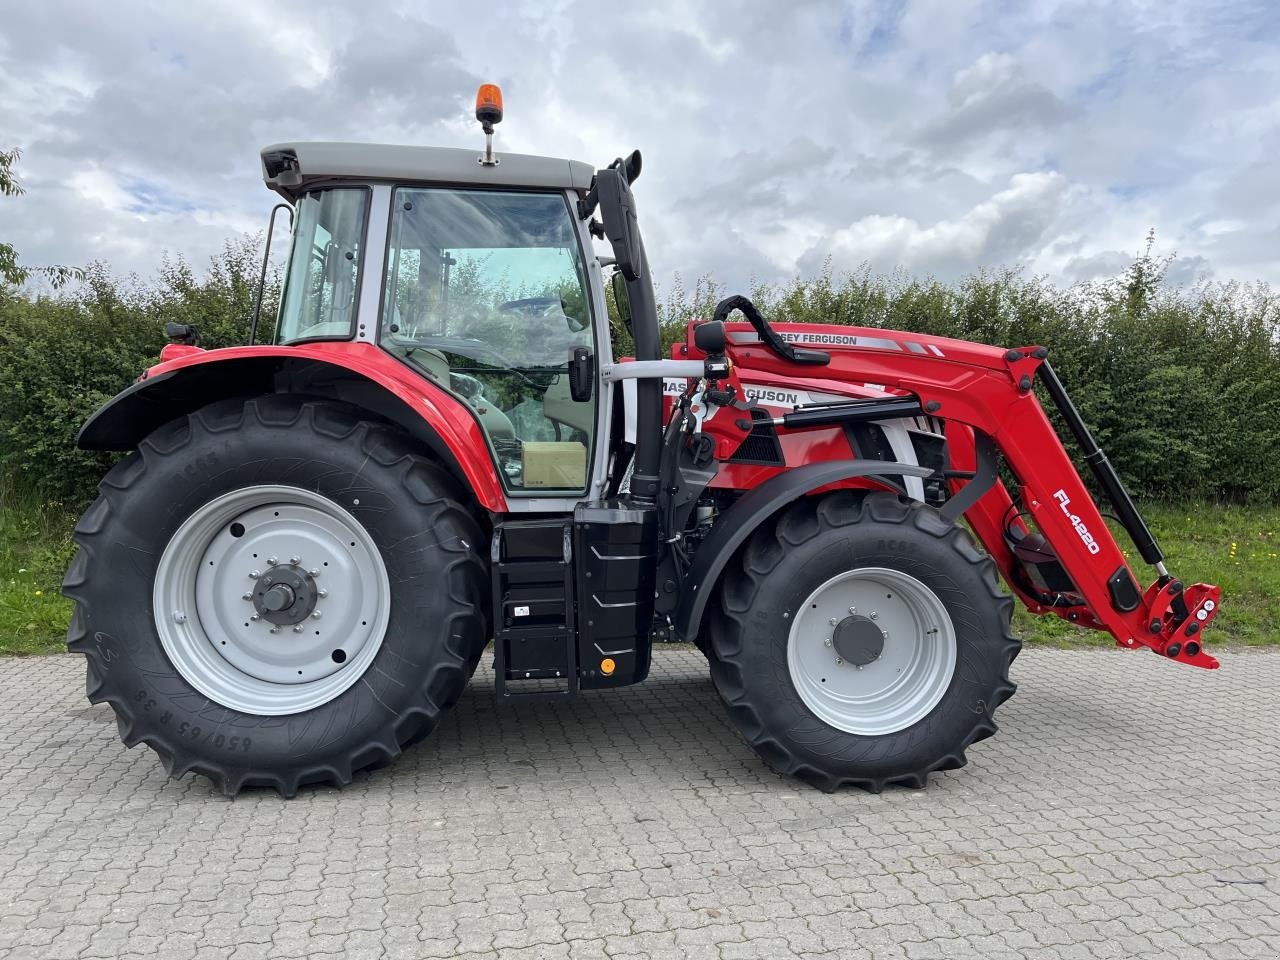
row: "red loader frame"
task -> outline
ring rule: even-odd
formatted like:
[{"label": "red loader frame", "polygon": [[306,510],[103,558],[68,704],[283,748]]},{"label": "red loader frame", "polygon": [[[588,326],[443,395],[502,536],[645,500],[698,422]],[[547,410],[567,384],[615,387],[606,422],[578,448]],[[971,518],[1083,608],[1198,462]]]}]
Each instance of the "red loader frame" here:
[{"label": "red loader frame", "polygon": [[[779,324],[774,329],[789,343],[829,351],[830,363],[801,370],[764,347],[747,324],[728,324],[728,356],[739,374],[749,372],[751,382],[847,394],[849,384],[873,384],[918,400],[922,411],[946,422],[953,498],[965,498],[963,515],[999,567],[1008,585],[1034,614],[1055,614],[1073,623],[1110,632],[1122,647],[1144,646],[1179,662],[1211,669],[1219,664],[1203,650],[1199,634],[1217,615],[1221,590],[1207,583],[1185,587],[1165,570],[1162,552],[1100,449],[1096,446],[1040,347],[1005,349],[931,336],[846,326]],[[1047,540],[1076,589],[1070,599],[1050,599],[1032,589],[1005,535],[1011,526],[1024,535],[1028,529],[1008,488],[993,471],[996,449],[1018,482],[1022,509]],[[1133,572],[1033,390],[1037,378],[1060,411],[1100,485],[1144,559],[1155,567],[1159,577],[1140,594]],[[691,334],[685,351],[696,356]],[[966,502],[993,480],[973,503]],[[966,495],[969,483],[981,485]]]}]

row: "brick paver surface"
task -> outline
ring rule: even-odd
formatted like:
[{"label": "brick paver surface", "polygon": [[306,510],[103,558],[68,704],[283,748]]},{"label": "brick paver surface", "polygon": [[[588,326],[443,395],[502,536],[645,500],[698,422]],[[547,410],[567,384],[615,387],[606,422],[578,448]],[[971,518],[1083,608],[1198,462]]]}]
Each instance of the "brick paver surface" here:
[{"label": "brick paver surface", "polygon": [[111,712],[84,701],[82,662],[70,657],[0,661],[0,958],[231,957],[779,958],[792,956],[945,958],[1280,957],[1280,654],[1230,651],[1216,674],[1175,666],[1144,653],[1027,650],[1014,666],[1020,693],[1001,710],[1001,733],[971,750],[969,767],[934,777],[928,790],[825,795],[768,773],[728,726],[697,652],[662,649],[649,682],[621,693],[588,695],[573,705],[495,706],[484,667],[451,718],[431,740],[343,791],[312,788],[290,803],[260,791],[227,801],[200,778],[170,781],[147,749],[128,751],[118,742]]}]

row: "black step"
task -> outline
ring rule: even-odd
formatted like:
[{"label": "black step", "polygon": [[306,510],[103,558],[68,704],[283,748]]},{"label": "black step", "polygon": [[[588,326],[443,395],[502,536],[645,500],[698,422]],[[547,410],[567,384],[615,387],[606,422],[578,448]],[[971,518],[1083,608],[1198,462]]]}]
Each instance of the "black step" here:
[{"label": "black step", "polygon": [[575,617],[571,519],[567,517],[504,521],[496,525],[491,548],[496,690],[499,701],[565,699],[575,696],[579,689]]}]

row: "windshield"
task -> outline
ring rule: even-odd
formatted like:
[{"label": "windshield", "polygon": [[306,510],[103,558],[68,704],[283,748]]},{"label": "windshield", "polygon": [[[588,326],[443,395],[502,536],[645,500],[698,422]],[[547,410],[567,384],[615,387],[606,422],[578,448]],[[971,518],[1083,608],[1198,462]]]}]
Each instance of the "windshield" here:
[{"label": "windshield", "polygon": [[369,191],[364,188],[345,188],[310,192],[298,201],[295,214],[296,223],[281,308],[277,342],[285,343],[314,338],[348,339],[352,336],[360,265],[363,255]]},{"label": "windshield", "polygon": [[383,303],[383,345],[471,404],[497,455],[502,474],[510,489],[548,488],[581,491],[584,487],[594,425],[595,400],[572,401],[568,387],[568,361],[573,348],[592,345],[591,320],[582,255],[569,206],[562,194],[401,187],[395,192]]}]

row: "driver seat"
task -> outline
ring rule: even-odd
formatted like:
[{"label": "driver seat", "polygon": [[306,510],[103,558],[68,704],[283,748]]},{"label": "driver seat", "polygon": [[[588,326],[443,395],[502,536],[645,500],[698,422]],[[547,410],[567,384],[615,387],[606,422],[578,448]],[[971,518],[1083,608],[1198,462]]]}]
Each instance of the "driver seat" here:
[{"label": "driver seat", "polygon": [[499,409],[494,401],[480,394],[463,393],[455,388],[453,375],[445,355],[439,351],[427,348],[417,348],[413,354],[413,359],[439,383],[446,386],[453,392],[461,395],[465,401],[476,413],[484,430],[490,437],[515,439],[515,431],[511,420]]}]

